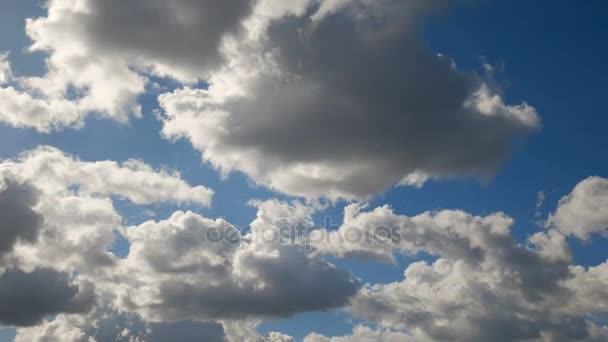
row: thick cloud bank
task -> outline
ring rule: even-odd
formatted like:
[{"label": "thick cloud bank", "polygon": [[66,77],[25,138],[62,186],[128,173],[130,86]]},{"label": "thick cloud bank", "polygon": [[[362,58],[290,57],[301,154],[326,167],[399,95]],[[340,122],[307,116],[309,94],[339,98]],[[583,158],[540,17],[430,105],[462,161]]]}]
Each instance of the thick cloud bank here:
[{"label": "thick cloud bank", "polygon": [[[2,203],[11,203],[16,223],[31,222],[30,228],[2,231],[14,237],[0,264],[0,325],[19,327],[16,341],[154,341],[172,338],[215,341],[294,342],[292,337],[276,332],[261,336],[254,327],[264,319],[288,317],[303,312],[347,309],[355,317],[376,327],[357,326],[349,336],[328,337],[311,332],[304,341],[495,341],[537,340],[542,341],[602,341],[608,337],[603,317],[608,311],[608,263],[585,267],[574,265],[565,234],[554,228],[540,231],[519,244],[511,235],[512,219],[501,212],[480,217],[456,210],[425,212],[415,216],[398,215],[388,205],[369,210],[357,203],[345,207],[343,225],[332,231],[314,227],[313,216],[322,208],[297,202],[251,201],[258,213],[245,232],[223,219],[209,219],[193,212],[177,211],[167,218],[125,227],[111,199],[117,196],[138,204],[181,201],[174,192],[158,192],[156,197],[118,187],[113,177],[99,176],[134,172],[128,163],[81,161],[50,148],[41,148],[0,164],[3,182]],[[413,262],[406,267],[403,280],[387,284],[362,284],[349,273],[324,260],[324,255],[392,261],[396,253],[414,256],[423,253],[429,260]],[[142,166],[147,180],[159,178],[160,184],[182,182],[177,176]],[[117,257],[111,250],[117,234],[130,246],[125,257]],[[574,206],[569,209],[582,217],[586,206]]]}]

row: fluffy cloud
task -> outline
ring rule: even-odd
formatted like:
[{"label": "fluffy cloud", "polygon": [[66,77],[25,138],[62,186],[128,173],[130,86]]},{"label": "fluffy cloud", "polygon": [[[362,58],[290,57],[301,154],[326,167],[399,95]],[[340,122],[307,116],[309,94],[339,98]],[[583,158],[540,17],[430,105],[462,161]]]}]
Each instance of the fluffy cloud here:
[{"label": "fluffy cloud", "polygon": [[401,282],[383,285],[377,285],[366,288],[354,302],[352,310],[355,314],[386,326],[410,330],[417,340],[496,341],[538,340],[544,341],[601,340],[606,339],[605,329],[597,326],[586,318],[606,311],[602,304],[588,307],[582,313],[577,303],[582,298],[577,288],[564,287],[567,291],[555,296],[545,292],[545,299],[530,301],[522,295],[525,290],[522,285],[512,282],[511,274],[499,269],[476,270],[462,261],[440,259],[431,265],[421,262],[410,265],[405,272],[405,279]]},{"label": "fluffy cloud", "polygon": [[266,235],[277,231],[276,212],[277,206],[290,213],[292,218],[299,213],[296,206],[273,202],[257,204],[261,207],[258,217],[252,224],[250,233],[243,235],[234,227],[223,220],[209,220],[193,213],[176,212],[167,221],[151,222],[127,229],[127,236],[131,245],[129,255],[121,263],[121,279],[114,292],[118,294],[122,309],[139,312],[150,321],[175,321],[193,319],[246,319],[272,317],[286,317],[298,312],[324,310],[343,307],[359,288],[358,282],[351,279],[350,273],[339,269],[317,257],[311,257],[308,251],[298,245],[282,243]]},{"label": "fluffy cloud", "polygon": [[140,160],[129,160],[123,163],[108,161],[87,162],[79,160],[64,153],[56,148],[45,146],[23,153],[18,160],[5,162],[0,165],[0,171],[31,180],[34,184],[50,193],[64,193],[75,187],[79,195],[114,196],[125,199],[137,204],[147,204],[163,202],[192,203],[205,206],[209,206],[211,202],[213,191],[203,186],[192,187],[183,180],[177,172],[168,170],[155,170]]},{"label": "fluffy cloud", "polygon": [[79,313],[88,311],[94,303],[94,293],[91,285],[76,285],[71,283],[69,274],[57,272],[51,269],[37,269],[31,272],[26,272],[16,269],[7,269],[0,276],[0,325],[21,326],[35,325],[48,315],[53,315],[64,312],[73,313]]},{"label": "fluffy cloud", "polygon": [[[322,310],[344,307],[361,286],[350,274],[315,256],[301,246],[267,238],[267,232],[276,233],[280,225],[304,222],[310,227],[313,209],[298,202],[290,204],[277,201],[251,202],[259,208],[249,233],[243,233],[223,219],[211,220],[190,212],[176,212],[166,220],[126,228],[122,226],[122,219],[114,207],[112,197],[124,198],[137,205],[161,202],[195,202],[206,205],[207,188],[189,186],[174,173],[154,170],[141,162],[85,162],[66,155],[57,149],[44,147],[22,154],[19,158],[0,162],[0,175],[4,178],[0,204],[8,225],[2,231],[10,241],[3,250],[7,259],[0,269],[9,280],[0,293],[8,298],[6,310],[2,324],[32,325],[51,315],[56,317],[37,326],[19,330],[18,340],[41,340],[82,341],[92,338],[102,340],[149,340],[179,331],[184,338],[199,336],[206,332],[220,340],[224,331],[217,328],[216,319],[226,319],[237,323],[249,318],[286,317],[299,312]],[[30,292],[37,292],[40,297],[30,296],[42,309],[20,319],[15,308],[28,309],[22,302]],[[129,253],[123,260],[112,253],[110,249],[118,233],[129,242]],[[262,338],[268,341],[283,341],[285,336],[275,333]],[[49,293],[32,287],[51,284]],[[83,312],[92,308],[95,297],[97,306],[90,315]],[[115,325],[115,321],[132,322],[130,326]],[[190,320],[211,322],[188,324]],[[18,289],[14,285],[20,282],[26,285]],[[46,297],[54,298],[62,304],[57,304]]]},{"label": "fluffy cloud", "polygon": [[[110,250],[117,236],[123,233],[122,219],[114,207],[113,198],[121,198],[136,204],[148,204],[168,202],[209,205],[213,191],[203,186],[189,186],[175,171],[155,170],[143,162],[133,160],[122,163],[111,161],[87,162],[79,160],[51,147],[42,147],[24,153],[17,159],[0,162],[0,177],[27,184],[36,190],[37,198],[27,188],[17,189],[8,188],[3,192],[2,209],[7,211],[2,231],[7,234],[3,244],[3,251],[12,251],[5,258],[10,266],[24,268],[47,267],[87,275],[94,275],[103,272],[111,272],[118,259]],[[44,220],[43,224],[36,220]]]},{"label": "fluffy cloud", "polygon": [[570,194],[561,199],[555,213],[550,215],[547,221],[547,226],[556,228],[566,235],[573,235],[584,240],[588,240],[592,234],[599,233],[608,234],[608,179],[597,177],[590,177],[577,184]]},{"label": "fluffy cloud", "polygon": [[605,338],[604,329],[586,318],[607,312],[605,288],[607,284],[606,264],[587,269],[572,264],[569,248],[563,235],[554,230],[533,234],[524,246],[513,240],[510,233],[511,219],[502,213],[480,217],[457,211],[428,212],[412,217],[394,214],[389,207],[381,207],[364,213],[360,206],[352,205],[345,209],[345,225],[321,238],[310,239],[321,253],[330,253],[340,256],[364,256],[390,260],[394,252],[413,254],[423,252],[437,258],[432,264],[424,261],[411,263],[404,272],[404,281],[387,284],[367,285],[352,302],[351,311],[356,315],[386,327],[407,330],[416,340],[503,341],[534,339],[552,341]]},{"label": "fluffy cloud", "polygon": [[492,82],[474,72],[459,70],[449,58],[430,51],[420,39],[417,24],[425,15],[447,5],[446,1],[299,0],[287,3],[274,0],[194,1],[190,0],[150,1],[48,0],[46,16],[27,20],[26,30],[33,42],[30,50],[47,52],[48,74],[38,77],[12,77],[5,71],[8,84],[0,88],[0,120],[17,127],[32,127],[44,133],[66,127],[80,127],[91,112],[122,122],[141,114],[137,98],[145,92],[149,74],[169,77],[188,84],[202,79],[208,87],[196,89],[184,88],[160,96],[159,101],[165,112],[163,135],[170,139],[187,138],[203,153],[203,158],[224,172],[243,171],[256,182],[291,195],[350,199],[369,196],[397,184],[421,185],[426,179],[465,176],[491,177],[509,154],[511,142],[539,128],[537,112],[527,104],[507,105]]},{"label": "fluffy cloud", "polygon": [[[46,75],[36,77],[21,77],[13,79],[10,85],[0,88],[0,120],[17,127],[31,127],[43,133],[68,127],[81,127],[86,117],[92,113],[121,122],[127,121],[130,116],[142,116],[137,97],[145,91],[148,74],[171,77],[184,82],[194,82],[208,74],[210,70],[223,62],[221,50],[226,37],[240,31],[241,23],[252,11],[254,0],[207,1],[179,0],[164,1],[49,0],[45,3],[47,16],[27,20],[26,31],[32,42],[30,50],[48,52]],[[3,81],[7,83],[9,74],[0,73]]]},{"label": "fluffy cloud", "polygon": [[155,169],[139,161],[129,161],[121,164],[111,161],[85,162],[66,155],[59,150],[49,147],[42,147],[22,154],[18,159],[1,161],[0,166],[0,182],[3,186],[0,195],[0,205],[3,221],[0,225],[3,236],[2,251],[7,266],[31,269],[38,267],[46,267],[71,272],[75,271],[82,275],[95,274],[115,264],[117,257],[109,251],[118,234],[122,231],[122,219],[114,207],[112,198],[122,198],[137,204],[147,204],[167,202],[185,202],[208,205],[213,192],[202,186],[192,187],[182,180],[176,172]]},{"label": "fluffy cloud", "polygon": [[[130,246],[128,255],[122,260],[108,252],[113,229],[121,224],[109,198],[91,197],[91,192],[63,189],[40,182],[39,201],[26,204],[44,217],[44,224],[35,243],[16,243],[10,260],[27,271],[11,267],[5,268],[3,277],[23,280],[1,281],[0,294],[10,298],[10,322],[5,318],[3,324],[32,325],[51,315],[57,316],[36,326],[18,329],[17,341],[151,341],[172,338],[262,342],[295,341],[292,337],[278,333],[261,336],[254,330],[259,320],[271,317],[287,317],[299,312],[326,310],[347,306],[354,315],[380,325],[376,330],[358,325],[350,336],[333,337],[311,334],[304,341],[420,341],[451,340],[468,341],[537,339],[548,341],[605,340],[608,334],[601,315],[608,313],[608,262],[589,268],[573,265],[565,236],[554,229],[534,234],[522,245],[511,238],[512,219],[501,213],[481,217],[454,210],[428,212],[412,217],[395,214],[388,205],[367,211],[359,204],[346,206],[343,226],[334,231],[323,231],[314,227],[312,217],[316,209],[298,202],[251,201],[259,210],[248,231],[243,233],[224,219],[208,219],[194,213],[178,211],[166,220],[145,222],[140,225],[121,229]],[[393,253],[417,254],[421,252],[434,256],[433,262],[415,262],[407,266],[402,282],[361,286],[348,273],[323,260],[320,255],[369,257],[391,260]],[[15,302],[33,291],[41,297],[27,295],[41,309],[37,311]],[[73,282],[67,272],[42,268],[47,264],[73,273]],[[35,284],[58,284],[38,291]],[[305,235],[310,231],[314,234],[323,232],[321,240]],[[63,298],[60,306],[48,298]],[[15,306],[27,313],[14,315]],[[16,290],[15,283],[29,284]],[[92,308],[93,292],[98,303]],[[26,317],[17,322],[15,317]]]},{"label": "fluffy cloud", "polygon": [[204,159],[225,173],[235,170],[246,173],[256,182],[287,194],[310,197],[357,198],[369,196],[398,183],[410,183],[413,175],[418,186],[424,179],[470,175],[491,177],[509,153],[512,141],[538,128],[539,122],[535,109],[525,104],[511,106],[504,103],[499,93],[482,77],[473,72],[459,70],[449,58],[433,53],[421,42],[414,22],[436,5],[417,2],[383,1],[322,1],[302,13],[269,22],[263,38],[245,40],[228,52],[228,65],[212,73],[207,90],[186,88],[161,95],[159,101],[166,114],[163,131],[166,137],[174,139],[185,137],[201,152]]}]

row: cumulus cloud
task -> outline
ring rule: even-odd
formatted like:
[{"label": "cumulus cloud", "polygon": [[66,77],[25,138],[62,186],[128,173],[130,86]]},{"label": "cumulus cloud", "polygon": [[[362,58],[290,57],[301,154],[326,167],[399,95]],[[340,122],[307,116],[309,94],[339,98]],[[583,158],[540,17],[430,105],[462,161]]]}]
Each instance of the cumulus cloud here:
[{"label": "cumulus cloud", "polygon": [[94,303],[94,291],[90,285],[75,285],[70,280],[70,275],[66,273],[61,273],[51,269],[37,269],[31,272],[27,272],[16,269],[7,269],[0,276],[0,324],[12,326],[26,326],[38,324],[45,316],[66,312],[71,313],[80,313],[88,311]]},{"label": "cumulus cloud", "polygon": [[252,319],[274,317],[287,317],[299,312],[323,310],[343,307],[359,288],[358,282],[352,279],[350,274],[317,257],[313,257],[300,245],[279,243],[263,234],[277,231],[277,224],[272,216],[277,206],[296,216],[298,207],[273,202],[259,204],[262,208],[249,233],[244,235],[224,220],[210,220],[190,212],[176,212],[168,220],[159,222],[149,221],[139,226],[127,228],[127,237],[131,245],[129,255],[121,263],[121,280],[115,291],[124,310],[138,311],[147,319],[153,321],[175,321],[193,319]]},{"label": "cumulus cloud", "polygon": [[570,194],[561,199],[555,213],[551,214],[547,220],[547,226],[556,228],[566,235],[572,235],[583,240],[588,240],[594,234],[608,234],[608,179],[597,177],[590,177],[577,184]]},{"label": "cumulus cloud", "polygon": [[[374,329],[358,325],[349,336],[328,337],[312,333],[306,337],[305,342],[372,341],[420,341],[455,340],[459,341],[514,340],[567,341],[574,340],[603,341],[608,335],[602,316],[608,311],[608,263],[587,267],[573,265],[565,236],[553,229],[532,235],[522,245],[512,238],[510,230],[514,220],[502,213],[478,216],[455,210],[427,212],[411,217],[397,214],[388,206],[367,210],[363,205],[353,204],[345,207],[343,225],[334,231],[324,231],[314,226],[312,218],[318,208],[298,202],[250,201],[259,210],[248,231],[241,231],[224,219],[210,219],[191,212],[177,212],[165,220],[151,221],[121,229],[130,246],[128,255],[121,260],[108,252],[110,226],[120,226],[120,218],[108,198],[96,198],[84,193],[50,190],[56,187],[40,186],[40,202],[33,207],[46,220],[38,238],[45,243],[17,244],[13,252],[16,265],[32,272],[9,267],[3,272],[30,285],[17,289],[13,286],[0,286],[0,294],[17,300],[35,284],[64,283],[60,281],[33,281],[27,276],[48,264],[73,273],[44,269],[66,282],[51,297],[73,296],[61,302],[77,304],[57,307],[40,300],[44,312],[18,322],[2,322],[11,325],[39,325],[18,329],[17,341],[151,341],[172,338],[262,342],[294,342],[292,337],[280,333],[258,334],[255,327],[262,319],[288,316],[305,311],[319,311],[347,307],[352,314],[378,326]],[[363,287],[347,272],[322,259],[322,255],[369,257],[390,261],[394,253],[430,255],[433,261],[418,261],[407,266],[403,281],[386,284],[368,284]],[[96,305],[92,307],[92,283],[95,283]],[[320,240],[305,235],[324,232]],[[44,198],[53,198],[54,213]],[[102,267],[95,266],[101,259],[105,260]]]},{"label": "cumulus cloud", "polygon": [[229,65],[211,74],[208,89],[183,88],[160,96],[158,101],[165,112],[163,135],[173,139],[185,137],[202,153],[203,158],[223,172],[242,171],[258,183],[291,195],[350,199],[369,196],[401,182],[419,185],[426,179],[468,175],[491,177],[507,156],[513,140],[524,136],[539,127],[537,112],[525,103],[518,105],[505,104],[499,92],[475,72],[459,70],[449,58],[433,53],[421,42],[415,22],[435,6],[417,1],[407,2],[384,0],[374,2],[362,1],[322,2],[318,5],[310,5],[305,12],[269,22],[263,39],[246,41],[229,52]]},{"label": "cumulus cloud", "polygon": [[338,256],[371,257],[392,261],[392,254],[397,252],[413,255],[421,252],[433,256],[434,262],[421,261],[412,263],[405,269],[403,281],[387,284],[366,285],[351,302],[351,313],[385,327],[407,331],[417,341],[453,340],[462,341],[509,341],[534,339],[552,341],[604,338],[603,328],[587,318],[606,313],[606,292],[600,289],[608,284],[605,263],[589,269],[573,265],[565,237],[555,230],[537,233],[529,237],[525,244],[520,244],[511,237],[510,228],[514,220],[501,213],[481,217],[458,211],[428,212],[412,217],[396,214],[387,206],[364,212],[362,206],[352,205],[345,209],[344,225],[337,230],[311,240],[319,253],[331,253]]},{"label": "cumulus cloud", "polygon": [[517,105],[506,104],[494,83],[474,72],[458,69],[450,58],[432,52],[421,40],[418,27],[424,16],[446,6],[446,1],[303,0],[288,2],[270,0],[194,1],[190,0],[150,1],[48,0],[46,16],[27,20],[26,31],[32,40],[31,50],[47,52],[48,74],[37,77],[14,77],[0,89],[0,120],[17,127],[32,127],[44,133],[66,127],[81,127],[90,112],[122,122],[142,114],[137,99],[146,89],[149,74],[169,77],[187,85],[203,79],[206,87],[195,89],[186,87],[158,97],[165,114],[163,136],[173,139],[188,138],[205,159],[224,173],[242,171],[258,183],[291,195],[350,199],[370,196],[397,184],[422,185],[426,179],[465,176],[492,177],[509,154],[512,142],[539,128],[539,118],[534,108],[524,103]]},{"label": "cumulus cloud", "polygon": [[16,78],[7,86],[0,88],[0,120],[16,127],[31,127],[42,132],[48,132],[68,127],[81,128],[86,117],[92,113],[121,122],[127,121],[130,116],[141,117],[141,110],[137,97],[144,93],[149,74],[174,78],[184,82],[194,82],[208,75],[209,71],[223,62],[221,50],[226,37],[240,32],[241,23],[252,11],[254,0],[207,1],[179,0],[162,1],[47,0],[45,4],[47,16],[27,19],[26,32],[32,41],[30,50],[47,52],[47,73],[42,76]]},{"label": "cumulus cloud", "polygon": [[128,161],[121,164],[113,161],[87,162],[79,160],[51,147],[42,147],[24,153],[18,158],[0,162],[0,178],[5,180],[0,199],[4,222],[0,225],[4,234],[2,251],[9,254],[4,258],[9,265],[30,268],[41,266],[56,268],[70,272],[77,271],[81,274],[93,274],[115,263],[117,257],[109,251],[118,234],[122,232],[122,219],[114,207],[112,198],[121,198],[137,204],[147,204],[169,202],[209,205],[213,191],[203,186],[189,186],[175,171],[155,170],[140,161]]},{"label": "cumulus cloud", "polygon": [[354,301],[352,310],[355,314],[385,326],[410,330],[417,340],[496,341],[540,340],[545,341],[600,340],[606,337],[604,329],[591,321],[587,321],[587,317],[605,312],[603,304],[586,307],[584,313],[579,306],[578,301],[584,294],[578,292],[578,288],[568,288],[569,293],[546,297],[541,301],[529,301],[521,295],[525,289],[517,283],[513,284],[509,273],[502,273],[500,269],[475,270],[462,261],[439,259],[431,265],[425,262],[412,263],[405,271],[405,279],[401,282],[367,287]]},{"label": "cumulus cloud", "polygon": [[[235,321],[273,317],[287,317],[299,312],[325,310],[344,307],[361,286],[347,271],[339,269],[299,245],[282,244],[279,240],[268,240],[263,234],[278,231],[279,225],[302,221],[311,226],[313,209],[298,202],[251,201],[259,210],[249,232],[242,232],[223,219],[208,219],[194,213],[178,211],[165,221],[150,221],[134,227],[123,228],[121,216],[114,207],[112,197],[121,197],[138,205],[161,202],[205,201],[206,188],[190,187],[175,173],[154,170],[141,162],[84,162],[47,146],[23,154],[18,158],[0,162],[0,175],[15,182],[6,182],[0,196],[2,207],[16,217],[9,231],[16,238],[6,249],[5,271],[12,270],[28,275],[43,270],[56,273],[79,284],[95,284],[95,291],[87,290],[87,299],[97,294],[97,308],[93,314],[80,314],[69,304],[54,310],[54,306],[28,321],[10,322],[5,318],[4,324],[31,325],[50,317],[36,327],[19,330],[21,340],[54,340],[78,341],[97,336],[102,340],[116,339],[115,331],[99,328],[116,320],[134,321],[146,327],[120,336],[148,340],[187,325],[193,321],[209,321],[210,327],[201,331],[184,329],[183,336],[200,336],[205,330],[218,337],[214,322],[220,319]],[[129,244],[129,254],[124,258],[119,258],[110,251],[117,234],[123,235]],[[53,284],[53,280],[44,281],[41,277],[23,276],[24,292],[32,284]],[[61,297],[64,293],[78,293],[78,286],[67,284],[68,290],[52,294],[59,300],[70,304],[69,298]],[[14,299],[24,298],[15,287],[7,287],[3,294]],[[14,230],[16,224],[31,216],[32,230],[24,229]],[[266,336],[270,341],[281,341],[283,337],[279,333]],[[63,312],[73,313],[50,318]],[[217,234],[224,239],[218,242]]]}]

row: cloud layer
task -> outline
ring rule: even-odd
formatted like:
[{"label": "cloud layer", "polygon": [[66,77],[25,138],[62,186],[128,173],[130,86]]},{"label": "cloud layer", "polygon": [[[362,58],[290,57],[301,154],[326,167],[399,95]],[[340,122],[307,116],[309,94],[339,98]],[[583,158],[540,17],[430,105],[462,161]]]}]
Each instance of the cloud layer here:
[{"label": "cloud layer", "polygon": [[[3,185],[0,197],[6,220],[1,233],[7,237],[0,266],[1,325],[19,327],[17,341],[59,340],[64,341],[152,341],[173,338],[264,342],[295,341],[282,333],[258,334],[255,326],[264,319],[289,317],[302,312],[344,309],[378,328],[356,327],[350,336],[328,337],[312,333],[304,341],[434,341],[447,339],[460,341],[511,340],[568,341],[573,340],[602,341],[608,334],[601,318],[608,310],[608,263],[585,268],[574,264],[564,231],[551,228],[532,235],[522,244],[511,236],[512,219],[501,212],[479,217],[459,210],[428,211],[412,217],[394,213],[388,205],[369,210],[362,204],[352,204],[345,207],[343,224],[334,231],[315,227],[313,218],[323,207],[275,200],[251,201],[258,213],[245,232],[223,219],[209,219],[193,212],[177,211],[167,218],[126,227],[112,200],[116,197],[141,205],[159,202],[184,202],[196,188],[187,184],[176,173],[155,170],[140,162],[84,162],[47,146],[23,154],[20,158],[0,162]],[[429,260],[413,262],[405,268],[403,281],[386,284],[367,284],[325,260],[325,256],[393,261],[396,253],[413,256],[427,254]],[[558,208],[557,213],[567,205],[572,214],[583,218],[586,206],[568,206],[581,192],[576,190]],[[120,258],[111,251],[117,235],[130,245],[127,254]],[[125,175],[143,187],[124,188],[118,180]],[[155,183],[154,197],[142,186]],[[590,178],[580,184],[594,183],[602,179]],[[161,191],[177,185],[180,191]]]}]

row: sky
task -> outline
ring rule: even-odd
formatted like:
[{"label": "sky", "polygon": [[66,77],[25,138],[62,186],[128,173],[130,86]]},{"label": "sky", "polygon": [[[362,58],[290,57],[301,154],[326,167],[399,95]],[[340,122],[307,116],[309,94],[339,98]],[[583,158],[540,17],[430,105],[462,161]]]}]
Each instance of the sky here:
[{"label": "sky", "polygon": [[[608,52],[605,40],[608,6],[602,1],[297,0],[153,1],[135,0],[5,0],[0,3],[0,183],[0,302],[0,341],[250,341],[254,342],[443,341],[608,341],[608,158],[604,97]],[[305,227],[305,232],[289,239],[266,239],[286,227]],[[239,237],[237,243],[218,242],[208,238],[215,233]],[[395,239],[381,240],[377,233],[391,227]],[[344,240],[349,233],[373,239]]]}]

